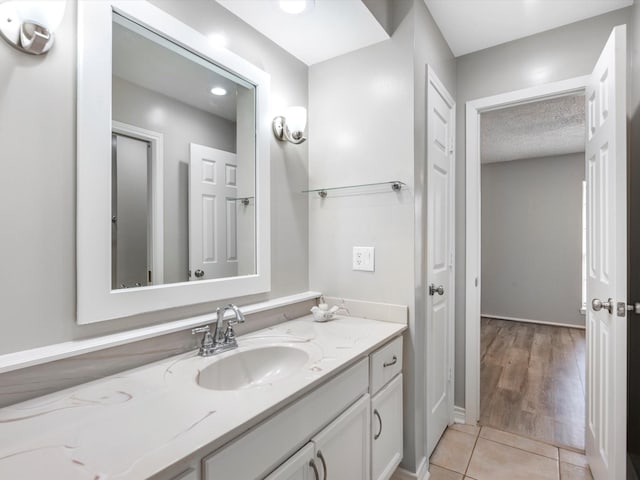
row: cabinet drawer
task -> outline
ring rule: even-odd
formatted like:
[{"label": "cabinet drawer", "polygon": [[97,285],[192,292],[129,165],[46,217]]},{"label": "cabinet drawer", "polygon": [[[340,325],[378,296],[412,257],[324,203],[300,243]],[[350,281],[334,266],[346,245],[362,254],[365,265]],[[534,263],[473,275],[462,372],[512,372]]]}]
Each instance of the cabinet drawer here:
[{"label": "cabinet drawer", "polygon": [[371,457],[372,461],[371,476],[372,480],[389,480],[400,463],[403,453],[403,408],[402,385],[402,375],[399,375],[372,399],[371,430],[371,442],[372,448]]},{"label": "cabinet drawer", "polygon": [[370,391],[372,396],[376,394],[381,388],[402,371],[402,337],[400,336],[378,350],[371,354],[370,359],[371,364],[370,369],[371,374]]}]

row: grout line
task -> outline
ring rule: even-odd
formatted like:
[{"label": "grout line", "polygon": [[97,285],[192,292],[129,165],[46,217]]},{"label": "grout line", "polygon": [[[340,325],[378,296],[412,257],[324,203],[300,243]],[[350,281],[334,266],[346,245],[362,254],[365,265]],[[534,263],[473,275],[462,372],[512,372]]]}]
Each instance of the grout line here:
[{"label": "grout line", "polygon": [[469,459],[465,468],[465,471],[463,475],[463,478],[467,476],[468,470],[476,448],[481,433],[482,427],[480,427],[480,429],[477,434],[475,440],[473,447],[471,451],[471,456],[470,454]]},{"label": "grout line", "polygon": [[[552,460],[556,460],[556,459],[534,452],[525,449],[517,446],[501,442],[490,438],[482,437],[484,440],[500,445],[505,446],[522,451],[529,454],[536,455],[543,458]],[[558,452],[558,457],[557,461],[559,462],[559,447],[542,442],[538,442],[556,449]],[[526,440],[532,440],[525,437],[523,437],[512,433],[511,434]],[[501,431],[504,433],[510,433],[509,432]],[[487,428],[492,428],[491,426]]]}]

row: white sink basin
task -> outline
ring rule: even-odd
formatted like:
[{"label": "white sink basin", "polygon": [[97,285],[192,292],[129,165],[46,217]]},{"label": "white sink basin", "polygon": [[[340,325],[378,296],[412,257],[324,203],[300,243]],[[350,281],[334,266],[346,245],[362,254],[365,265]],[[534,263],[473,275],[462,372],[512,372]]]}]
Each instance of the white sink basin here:
[{"label": "white sink basin", "polygon": [[297,372],[306,364],[310,357],[308,353],[298,348],[278,345],[259,347],[246,350],[239,350],[226,355],[200,371],[197,382],[202,387],[214,390],[237,390],[267,385],[287,377]]}]

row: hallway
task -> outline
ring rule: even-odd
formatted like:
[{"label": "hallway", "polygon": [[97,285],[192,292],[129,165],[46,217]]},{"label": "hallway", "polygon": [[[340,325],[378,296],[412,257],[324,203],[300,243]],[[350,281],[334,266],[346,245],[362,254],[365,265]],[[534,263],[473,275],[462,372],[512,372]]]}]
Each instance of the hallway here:
[{"label": "hallway", "polygon": [[481,319],[481,407],[480,424],[560,446],[583,450],[585,437],[585,330],[486,318]]}]

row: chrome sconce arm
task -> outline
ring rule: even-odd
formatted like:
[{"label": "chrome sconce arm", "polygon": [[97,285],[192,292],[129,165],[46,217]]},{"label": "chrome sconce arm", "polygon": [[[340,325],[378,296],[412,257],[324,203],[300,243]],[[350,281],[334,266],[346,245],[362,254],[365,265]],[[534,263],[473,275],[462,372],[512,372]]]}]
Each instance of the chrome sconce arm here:
[{"label": "chrome sconce arm", "polygon": [[276,116],[273,121],[272,125],[274,134],[277,139],[281,141],[286,141],[295,144],[300,144],[307,140],[304,135],[304,131],[306,124],[306,119],[307,113],[306,108],[298,106],[288,108],[285,116]]},{"label": "chrome sconce arm", "polygon": [[50,0],[48,1],[8,1],[0,4],[0,36],[15,48],[28,54],[37,55],[43,54],[50,50],[54,42],[54,31],[60,24],[64,15],[65,5],[65,0]]}]

